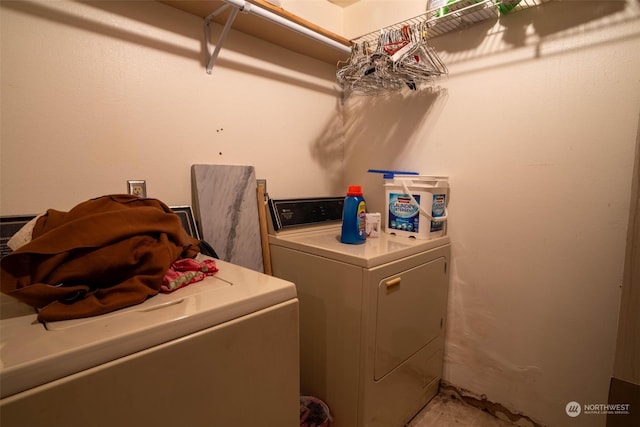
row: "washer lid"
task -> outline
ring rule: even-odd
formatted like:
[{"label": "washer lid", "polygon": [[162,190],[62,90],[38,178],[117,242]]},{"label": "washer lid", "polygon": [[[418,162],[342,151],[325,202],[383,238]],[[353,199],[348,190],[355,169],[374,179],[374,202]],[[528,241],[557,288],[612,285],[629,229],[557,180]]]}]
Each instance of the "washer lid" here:
[{"label": "washer lid", "polygon": [[[170,294],[159,294],[140,304],[100,316],[42,324],[36,320],[37,316],[33,309],[24,310],[24,305],[3,295],[3,317],[0,321],[0,378],[2,398],[101,364],[243,316],[292,299],[296,297],[295,284],[222,261],[215,260],[220,271],[200,282],[193,283]],[[19,310],[7,310],[13,305]]]}]

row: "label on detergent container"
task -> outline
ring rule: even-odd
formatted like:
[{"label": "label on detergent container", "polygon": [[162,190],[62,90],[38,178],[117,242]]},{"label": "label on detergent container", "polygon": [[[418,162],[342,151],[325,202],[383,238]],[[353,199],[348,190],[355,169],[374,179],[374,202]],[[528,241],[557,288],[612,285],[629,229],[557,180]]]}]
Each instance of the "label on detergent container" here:
[{"label": "label on detergent container", "polygon": [[389,221],[388,225],[389,229],[399,230],[418,233],[419,229],[419,211],[420,195],[414,195],[415,200],[418,202],[418,205],[414,204],[408,194],[389,193]]},{"label": "label on detergent container", "polygon": [[[399,230],[417,233],[419,232],[419,222],[420,218],[419,207],[421,195],[413,195],[415,201],[419,204],[415,205],[408,194],[390,193],[389,200],[389,221],[388,225],[389,229]],[[432,202],[432,212],[431,214],[433,218],[443,217],[445,214],[446,198],[446,194],[434,194]],[[430,232],[436,232],[444,229],[444,221],[434,220],[430,222]]]},{"label": "label on detergent container", "polygon": [[[441,217],[445,215],[446,198],[445,194],[433,194],[432,211],[432,217],[435,218]],[[444,221],[431,221],[430,232],[439,231],[443,230],[444,226]]]},{"label": "label on detergent container", "polygon": [[360,201],[357,208],[357,221],[358,233],[359,237],[364,238],[366,235],[366,205],[364,201]]}]

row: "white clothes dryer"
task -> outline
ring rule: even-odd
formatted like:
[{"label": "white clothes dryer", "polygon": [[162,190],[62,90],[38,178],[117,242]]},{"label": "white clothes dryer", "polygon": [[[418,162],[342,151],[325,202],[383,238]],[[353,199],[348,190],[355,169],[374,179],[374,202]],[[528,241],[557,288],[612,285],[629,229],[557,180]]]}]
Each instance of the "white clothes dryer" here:
[{"label": "white clothes dryer", "polygon": [[216,260],[219,270],[215,275],[168,294],[159,294],[141,304],[100,316],[40,324],[33,309],[3,294],[2,307],[0,361],[0,424],[4,427],[104,427],[189,426],[250,427],[299,426],[299,370],[298,303],[294,284],[222,261]]},{"label": "white clothes dryer", "polygon": [[341,198],[275,200],[270,202],[271,220],[270,250],[274,275],[296,283],[300,305],[301,392],[319,397],[327,403],[333,415],[332,427],[402,427],[437,393],[442,373],[444,338],[449,277],[450,242],[448,237],[426,240],[383,234],[358,246],[340,243]]}]

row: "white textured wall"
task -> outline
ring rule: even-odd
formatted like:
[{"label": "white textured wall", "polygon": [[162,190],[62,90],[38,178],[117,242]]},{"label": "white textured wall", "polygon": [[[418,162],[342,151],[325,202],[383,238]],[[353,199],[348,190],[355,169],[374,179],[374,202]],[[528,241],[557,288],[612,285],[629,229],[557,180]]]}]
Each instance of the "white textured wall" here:
[{"label": "white textured wall", "polygon": [[376,31],[381,28],[425,13],[427,9],[427,0],[360,0],[344,9],[344,33],[345,37],[352,39],[371,32]]},{"label": "white textured wall", "polygon": [[282,0],[281,5],[284,9],[340,35],[352,39],[395,23],[425,13],[427,9],[428,0],[359,0],[345,7],[341,7],[326,0]]},{"label": "white textured wall", "polygon": [[604,416],[584,415],[574,419],[564,414],[567,402],[606,403],[609,381],[612,376],[636,134],[640,109],[640,17],[637,2],[555,2],[432,40],[448,66],[451,75],[440,83],[442,92],[405,94],[386,98],[350,97],[345,104],[347,182],[363,184],[370,210],[383,210],[382,178],[365,173],[368,168],[411,170],[450,177],[451,195],[449,210],[453,260],[444,380],[525,414],[547,426],[605,426]]},{"label": "white textured wall", "polygon": [[258,178],[268,179],[268,192],[277,197],[342,194],[341,160],[342,156],[341,119],[339,115],[334,67],[233,31],[225,43],[212,76],[205,73],[202,40],[202,19],[152,1],[117,2],[1,1],[0,5],[1,57],[1,186],[0,211],[3,215],[41,212],[48,208],[67,209],[82,201],[104,194],[125,192],[127,179],[146,179],[148,195],[172,205],[191,204],[190,166],[195,163],[254,164]]}]

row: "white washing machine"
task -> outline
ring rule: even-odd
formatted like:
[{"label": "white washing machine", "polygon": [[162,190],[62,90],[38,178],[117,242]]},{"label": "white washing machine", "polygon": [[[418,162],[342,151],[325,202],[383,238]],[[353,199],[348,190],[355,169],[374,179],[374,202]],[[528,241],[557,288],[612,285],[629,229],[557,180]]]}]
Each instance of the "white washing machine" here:
[{"label": "white washing machine", "polygon": [[327,403],[333,415],[332,427],[402,427],[437,393],[442,372],[445,322],[448,293],[450,246],[448,236],[430,240],[418,240],[383,233],[361,245],[350,245],[339,243],[342,198],[270,200],[271,216],[270,250],[273,274],[296,283],[300,304],[301,392],[319,397]]},{"label": "white washing machine", "polygon": [[40,324],[33,309],[3,295],[0,328],[0,424],[4,427],[87,427],[205,426],[212,427],[299,426],[299,369],[298,304],[295,287],[292,283],[218,260],[219,273],[169,294],[159,294],[141,304],[100,316]]}]

